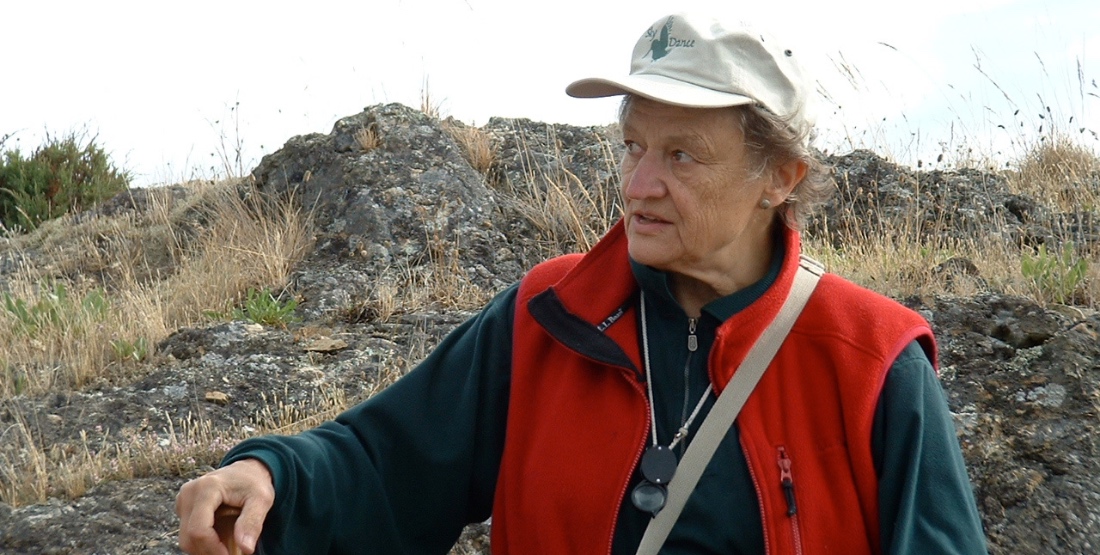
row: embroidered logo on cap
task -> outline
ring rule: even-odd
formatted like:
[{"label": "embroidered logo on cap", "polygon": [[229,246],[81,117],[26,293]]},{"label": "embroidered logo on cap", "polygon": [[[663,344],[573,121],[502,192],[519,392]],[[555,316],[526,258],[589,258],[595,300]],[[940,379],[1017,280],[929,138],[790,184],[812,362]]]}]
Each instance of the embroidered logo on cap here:
[{"label": "embroidered logo on cap", "polygon": [[661,28],[659,33],[652,27],[646,31],[644,38],[651,39],[651,45],[650,49],[646,54],[652,53],[652,60],[656,61],[668,54],[672,48],[682,47],[683,48],[694,48],[695,39],[681,39],[671,36],[671,32],[675,17],[670,16]]}]

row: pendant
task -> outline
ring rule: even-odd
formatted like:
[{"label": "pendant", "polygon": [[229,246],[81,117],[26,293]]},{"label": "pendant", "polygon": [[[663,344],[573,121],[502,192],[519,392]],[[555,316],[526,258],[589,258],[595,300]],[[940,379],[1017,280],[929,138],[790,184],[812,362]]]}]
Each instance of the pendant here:
[{"label": "pendant", "polygon": [[633,489],[631,496],[631,500],[633,505],[638,509],[656,516],[666,503],[667,497],[667,492],[666,487],[644,480]]},{"label": "pendant", "polygon": [[670,447],[659,445],[654,445],[647,448],[642,457],[640,464],[641,473],[644,479],[632,490],[631,501],[636,508],[642,511],[650,513],[654,516],[663,508],[667,500],[668,495],[666,486],[674,476],[678,462],[674,453]]},{"label": "pendant", "polygon": [[646,480],[658,485],[667,485],[674,476],[678,462],[674,453],[671,448],[660,445],[654,445],[646,449],[642,457],[640,465],[641,473]]}]

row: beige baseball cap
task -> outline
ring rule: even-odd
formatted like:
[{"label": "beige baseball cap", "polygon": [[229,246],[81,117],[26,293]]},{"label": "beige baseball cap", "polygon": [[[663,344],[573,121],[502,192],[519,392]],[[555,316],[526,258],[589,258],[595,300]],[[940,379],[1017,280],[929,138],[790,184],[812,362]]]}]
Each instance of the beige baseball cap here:
[{"label": "beige baseball cap", "polygon": [[592,98],[628,94],[635,94],[661,102],[684,107],[710,108],[757,104],[797,126],[813,124],[807,105],[808,87],[794,52],[775,39],[740,22],[730,24],[714,19],[676,13],[658,20],[643,33],[634,47],[630,73],[625,76],[588,78],[575,81],[566,88],[567,95],[580,98]]}]

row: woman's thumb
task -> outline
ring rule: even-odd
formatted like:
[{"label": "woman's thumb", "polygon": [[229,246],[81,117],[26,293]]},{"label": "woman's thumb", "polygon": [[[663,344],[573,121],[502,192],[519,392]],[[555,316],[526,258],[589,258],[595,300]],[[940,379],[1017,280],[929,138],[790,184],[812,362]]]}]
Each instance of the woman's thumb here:
[{"label": "woman's thumb", "polygon": [[262,530],[263,524],[267,514],[271,507],[271,502],[253,498],[247,501],[241,511],[234,528],[234,538],[245,553],[250,554],[255,552],[257,542]]}]

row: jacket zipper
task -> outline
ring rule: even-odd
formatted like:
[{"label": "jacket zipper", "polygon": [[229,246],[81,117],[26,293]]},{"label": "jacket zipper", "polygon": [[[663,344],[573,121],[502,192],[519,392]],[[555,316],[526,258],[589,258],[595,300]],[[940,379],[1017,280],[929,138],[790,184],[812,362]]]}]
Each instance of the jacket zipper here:
[{"label": "jacket zipper", "polygon": [[[680,439],[686,439],[687,432],[686,425],[690,403],[690,372],[692,360],[694,355],[698,349],[698,338],[696,334],[698,318],[688,318],[688,325],[687,347],[688,351],[684,366],[683,373],[684,394],[680,426],[677,436],[681,434],[685,437]],[[686,450],[688,441],[681,441],[679,444],[679,451],[682,458]]]},{"label": "jacket zipper", "polygon": [[787,452],[785,446],[779,446],[777,460],[780,470],[780,482],[787,505],[787,515],[790,520],[794,548],[796,555],[800,555],[803,553],[794,487],[792,468],[792,461]]},{"label": "jacket zipper", "polygon": [[[651,426],[648,396],[642,386],[644,380],[628,380],[633,388],[646,400],[645,424],[639,446],[629,467],[627,475],[618,497],[620,503],[622,503],[629,488],[634,470],[638,465],[644,451],[647,445],[647,433]],[[613,547],[615,531],[617,527],[617,523],[619,512],[619,506],[615,506],[613,510],[614,515],[610,532],[610,536],[607,541],[607,555],[611,555]]]}]

